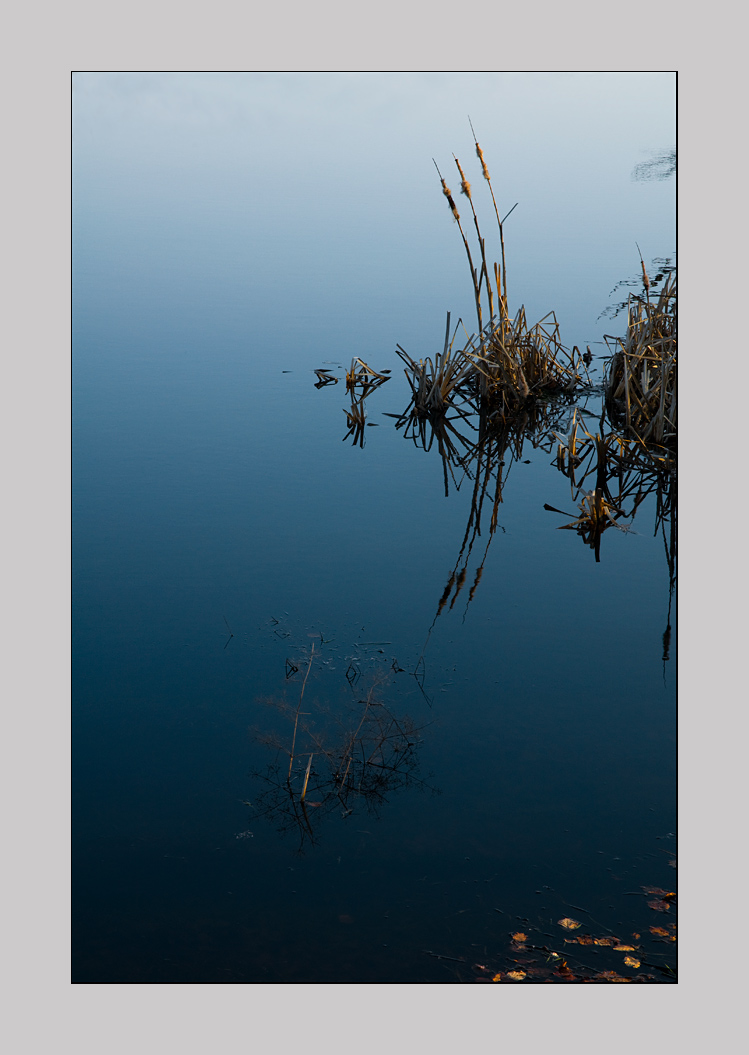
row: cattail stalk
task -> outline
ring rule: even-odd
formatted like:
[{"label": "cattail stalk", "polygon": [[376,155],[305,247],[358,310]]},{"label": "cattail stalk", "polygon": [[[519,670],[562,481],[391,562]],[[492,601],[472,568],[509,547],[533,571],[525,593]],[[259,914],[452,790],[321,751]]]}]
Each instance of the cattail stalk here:
[{"label": "cattail stalk", "polygon": [[490,319],[494,318],[494,299],[492,286],[487,266],[485,252],[485,240],[482,238],[476,213],[471,194],[471,186],[467,179],[458,159],[453,155],[457,167],[461,177],[461,192],[468,198],[471,208],[482,258],[482,273],[479,282],[479,296],[481,287],[481,279],[485,277],[489,301]]},{"label": "cattail stalk", "polygon": [[480,296],[480,289],[478,281],[476,269],[474,267],[469,245],[460,221],[460,216],[456,206],[450,189],[446,184],[436,163],[433,159],[436,168],[441,182],[443,193],[447,199],[451,210],[459,228],[463,240],[467,255],[474,286],[479,331],[483,349],[483,329]]},{"label": "cattail stalk", "polygon": [[[508,316],[505,253],[503,234],[503,226],[500,218],[488,168],[486,164],[482,150],[478,142],[471,122],[469,117],[469,122],[474,138],[477,156],[481,164],[484,178],[488,183],[494,207],[499,229],[502,262],[501,267],[501,275],[503,288],[497,288],[500,301],[500,311],[504,318]],[[497,275],[497,281],[499,284],[499,276]]]}]

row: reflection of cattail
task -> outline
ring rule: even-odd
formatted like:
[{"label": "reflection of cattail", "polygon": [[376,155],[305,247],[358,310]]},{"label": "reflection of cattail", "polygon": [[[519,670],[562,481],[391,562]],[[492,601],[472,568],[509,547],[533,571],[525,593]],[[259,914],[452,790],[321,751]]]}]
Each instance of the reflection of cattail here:
[{"label": "reflection of cattail", "polygon": [[438,610],[438,615],[441,613],[450,595],[455,579],[455,572],[453,571],[449,579],[439,603]]},{"label": "reflection of cattail", "polygon": [[483,571],[483,565],[477,569],[475,580],[469,594],[469,604],[473,599],[474,595],[481,578]]},{"label": "reflection of cattail", "polygon": [[450,605],[450,609],[451,611],[462,589],[466,579],[467,570],[467,566],[462,569],[458,575],[456,582],[455,594]]}]

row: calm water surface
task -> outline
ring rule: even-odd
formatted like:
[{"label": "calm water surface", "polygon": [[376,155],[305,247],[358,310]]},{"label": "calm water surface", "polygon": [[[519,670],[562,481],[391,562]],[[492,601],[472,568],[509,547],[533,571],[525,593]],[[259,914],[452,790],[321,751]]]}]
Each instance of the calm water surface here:
[{"label": "calm water surface", "polygon": [[[627,532],[605,532],[600,558],[543,503],[574,513],[570,489],[541,433],[506,455],[496,530],[491,532],[492,482],[460,594],[437,609],[470,527],[473,482],[457,473],[447,496],[438,445],[425,452],[394,426],[410,397],[395,342],[418,358],[441,350],[447,310],[473,324],[470,283],[460,242],[431,163],[433,155],[453,187],[451,152],[458,153],[481,192],[467,116],[470,112],[505,210],[521,201],[506,226],[511,309],[523,303],[533,320],[554,309],[565,341],[604,356],[603,333],[621,332],[622,318],[599,318],[616,283],[638,273],[637,240],[646,260],[674,255],[674,181],[632,181],[633,166],[673,141],[673,79],[667,75],[284,75],[81,75],[75,80],[74,261],[74,981],[104,983],[455,982],[507,951],[509,932],[532,928],[564,943],[557,920],[572,915],[591,933],[630,935],[661,922],[638,895],[643,884],[672,890],[675,819],[675,694],[673,660],[662,657],[669,614],[669,564],[651,495]],[[357,725],[369,692],[388,767],[380,782],[338,799],[327,793],[324,748]],[[393,377],[369,396],[363,448],[347,437],[345,371],[355,354]],[[309,666],[302,710],[320,744],[298,731],[292,800],[284,789],[296,705]],[[578,401],[596,427],[601,398],[594,391]],[[314,369],[326,368],[342,380],[316,390]],[[305,811],[298,802],[310,753],[314,754]]]}]

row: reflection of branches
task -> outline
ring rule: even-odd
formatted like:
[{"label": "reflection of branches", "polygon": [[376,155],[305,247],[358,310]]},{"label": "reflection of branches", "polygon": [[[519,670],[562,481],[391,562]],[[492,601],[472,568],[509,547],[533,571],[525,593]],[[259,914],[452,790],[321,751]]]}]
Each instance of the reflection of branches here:
[{"label": "reflection of branches", "polygon": [[[376,681],[363,699],[358,699],[343,717],[327,712],[321,707],[315,708],[316,723],[299,721],[299,709],[294,710],[283,701],[270,701],[275,709],[294,723],[294,739],[291,751],[285,746],[284,739],[276,734],[258,735],[257,739],[272,748],[290,755],[289,775],[283,778],[279,761],[272,763],[264,774],[255,773],[267,786],[253,804],[257,815],[273,820],[280,832],[296,830],[300,838],[300,852],[308,842],[314,845],[321,818],[339,810],[346,816],[353,813],[359,803],[375,814],[392,792],[411,786],[428,787],[416,774],[420,728],[408,717],[397,717],[378,697],[377,690],[381,684]],[[316,728],[321,719],[324,728]]]},{"label": "reflection of branches", "polygon": [[638,181],[659,181],[666,180],[676,173],[677,164],[676,159],[676,148],[656,153],[648,160],[637,164],[632,172],[632,179]]},{"label": "reflection of branches", "polygon": [[610,297],[621,288],[640,290],[639,294],[632,292],[627,299],[607,306],[597,318],[614,318],[630,306],[632,302],[647,303],[647,292],[657,292],[662,282],[676,271],[676,265],[670,257],[656,257],[651,260],[649,272],[649,286],[646,290],[642,274],[622,280],[615,285],[610,294]]}]

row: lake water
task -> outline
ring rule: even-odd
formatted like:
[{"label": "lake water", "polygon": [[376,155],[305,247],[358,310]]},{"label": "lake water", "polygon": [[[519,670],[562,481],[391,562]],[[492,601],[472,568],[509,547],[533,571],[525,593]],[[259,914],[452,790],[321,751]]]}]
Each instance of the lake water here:
[{"label": "lake water", "polygon": [[[444,200],[432,158],[457,192],[453,151],[470,174],[488,245],[495,229],[468,122],[470,113],[503,212],[520,203],[505,224],[510,309],[524,305],[531,322],[554,310],[564,344],[593,351],[589,390],[545,409],[558,431],[578,406],[591,433],[599,429],[604,334],[622,334],[626,319],[601,313],[625,297],[641,265],[675,256],[674,179],[633,179],[634,168],[673,148],[675,77],[668,74],[86,75],[74,77],[73,642],[73,981],[87,983],[456,983],[536,964],[542,982],[563,952],[571,964],[666,982],[673,955],[670,912],[648,909],[646,886],[671,892],[675,879],[675,689],[670,519],[657,531],[656,493],[646,496],[627,531],[607,530],[597,555],[575,531],[556,530],[579,513],[547,428],[511,436],[499,447],[488,483],[476,534],[475,462],[451,468],[395,425],[411,397],[395,344],[417,359],[442,351],[446,311],[475,330],[471,282],[460,237]],[[393,375],[366,398],[367,427],[349,434],[345,374],[354,356]],[[630,969],[611,945],[564,945],[577,932],[633,944],[644,966]],[[315,388],[319,368],[340,380]],[[519,930],[537,950],[517,950]],[[291,794],[286,781],[294,741]]]}]

